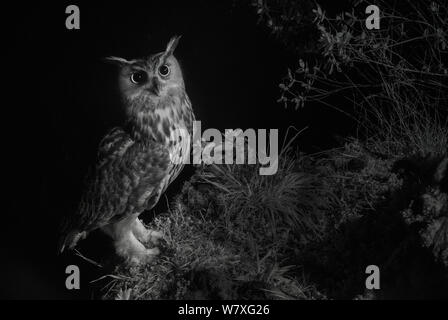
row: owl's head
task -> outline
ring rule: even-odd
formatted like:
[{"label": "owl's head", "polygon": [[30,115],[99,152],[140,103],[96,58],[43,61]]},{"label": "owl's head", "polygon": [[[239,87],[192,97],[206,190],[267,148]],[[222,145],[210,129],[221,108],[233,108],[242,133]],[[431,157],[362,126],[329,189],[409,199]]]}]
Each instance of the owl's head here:
[{"label": "owl's head", "polygon": [[152,55],[145,59],[128,60],[117,57],[108,57],[107,60],[116,64],[119,66],[119,89],[122,96],[126,101],[143,100],[149,100],[154,101],[167,95],[171,89],[177,89],[184,90],[184,83],[180,66],[173,54],[180,38],[179,35],[171,38],[166,47],[165,51]]}]

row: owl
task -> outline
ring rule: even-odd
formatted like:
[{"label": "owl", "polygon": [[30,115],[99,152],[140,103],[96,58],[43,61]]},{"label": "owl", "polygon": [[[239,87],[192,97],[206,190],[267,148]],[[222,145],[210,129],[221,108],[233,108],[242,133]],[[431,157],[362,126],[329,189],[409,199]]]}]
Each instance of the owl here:
[{"label": "owl", "polygon": [[60,248],[61,253],[65,248],[74,248],[79,240],[84,238],[94,229],[101,229],[112,238],[117,254],[133,264],[150,262],[159,252],[158,247],[148,248],[144,245],[151,242],[157,245],[157,240],[162,236],[160,232],[147,229],[138,217],[144,211],[154,207],[165,190],[178,175],[190,154],[191,138],[194,116],[191,104],[186,92],[182,73],[179,63],[173,54],[180,37],[172,37],[164,51],[142,59],[128,60],[116,57],[106,58],[119,67],[118,85],[125,116],[122,126],[113,129],[100,141],[96,166],[88,182],[76,213],[67,218],[63,226]]}]

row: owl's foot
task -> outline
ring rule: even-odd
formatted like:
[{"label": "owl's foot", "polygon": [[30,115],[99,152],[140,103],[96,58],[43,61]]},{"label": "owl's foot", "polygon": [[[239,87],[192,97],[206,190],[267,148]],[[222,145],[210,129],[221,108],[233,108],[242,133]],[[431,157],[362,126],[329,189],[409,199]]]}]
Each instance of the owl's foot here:
[{"label": "owl's foot", "polygon": [[134,235],[131,231],[127,235],[115,242],[116,250],[117,254],[125,259],[129,263],[133,265],[145,264],[153,261],[156,256],[160,253],[159,249],[157,247],[149,249],[144,246]]},{"label": "owl's foot", "polygon": [[137,239],[142,242],[145,243],[150,242],[154,244],[158,244],[158,241],[164,236],[161,232],[149,229],[147,229],[139,218],[136,218],[135,221],[132,226],[132,231]]},{"label": "owl's foot", "polygon": [[147,230],[139,219],[134,216],[132,216],[125,219],[103,227],[103,231],[110,235],[114,240],[115,248],[118,255],[122,257],[128,262],[133,265],[143,264],[151,262],[159,253],[159,249],[155,248],[147,249],[142,243],[150,240],[152,241],[159,238],[159,233],[155,233],[151,230]]}]

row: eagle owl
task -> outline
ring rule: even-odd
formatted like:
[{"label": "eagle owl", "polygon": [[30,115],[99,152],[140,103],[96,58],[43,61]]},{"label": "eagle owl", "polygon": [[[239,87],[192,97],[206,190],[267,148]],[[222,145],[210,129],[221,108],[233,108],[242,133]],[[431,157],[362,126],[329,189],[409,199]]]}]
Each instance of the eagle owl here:
[{"label": "eagle owl", "polygon": [[119,88],[126,117],[122,126],[112,129],[102,140],[99,146],[98,157],[94,172],[87,185],[86,191],[83,195],[77,212],[66,220],[60,250],[74,247],[80,238],[85,238],[90,231],[100,228],[113,239],[117,254],[134,264],[150,261],[159,252],[158,248],[147,249],[143,244],[149,241],[155,243],[162,236],[159,232],[146,229],[138,217],[142,212],[155,206],[164,191],[180,172],[190,152],[191,138],[194,116],[191,104],[186,92],[181,68],[173,54],[180,37],[173,37],[169,42],[164,52],[157,53],[144,59],[128,60],[116,57],[106,58],[119,66]]}]

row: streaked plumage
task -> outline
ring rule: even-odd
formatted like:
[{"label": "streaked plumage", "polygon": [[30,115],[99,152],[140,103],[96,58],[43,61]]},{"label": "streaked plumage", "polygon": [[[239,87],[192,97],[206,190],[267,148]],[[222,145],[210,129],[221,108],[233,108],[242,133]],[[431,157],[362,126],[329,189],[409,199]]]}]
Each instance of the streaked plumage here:
[{"label": "streaked plumage", "polygon": [[[68,247],[73,248],[79,239],[85,237],[90,231],[100,228],[113,238],[117,253],[133,263],[146,262],[158,253],[158,248],[148,249],[142,244],[150,240],[154,242],[160,237],[160,233],[146,229],[138,218],[143,211],[150,209],[157,203],[161,195],[180,172],[183,166],[181,160],[189,156],[190,148],[190,139],[194,117],[193,111],[186,92],[180,67],[173,53],[179,39],[175,37],[170,40],[165,51],[151,56],[147,59],[129,60],[113,57],[108,58],[120,66],[119,86],[126,115],[126,120],[122,127],[115,128],[108,133],[100,143],[96,168],[83,196],[76,214],[67,219],[61,249]],[[177,135],[180,128],[183,135]]]}]

